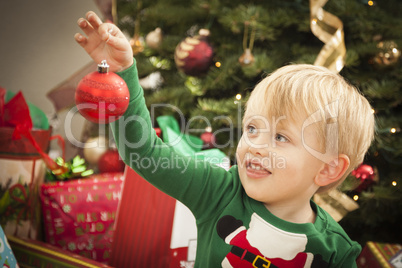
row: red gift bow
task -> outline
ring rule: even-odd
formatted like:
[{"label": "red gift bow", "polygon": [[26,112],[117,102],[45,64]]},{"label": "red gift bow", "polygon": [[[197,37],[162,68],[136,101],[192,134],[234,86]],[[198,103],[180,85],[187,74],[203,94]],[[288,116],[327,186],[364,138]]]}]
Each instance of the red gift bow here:
[{"label": "red gift bow", "polygon": [[[12,137],[13,140],[21,139],[23,135],[28,139],[41,156],[45,163],[48,169],[50,169],[53,173],[57,174],[61,174],[67,171],[66,167],[59,165],[45,153],[43,151],[32,136],[31,132],[33,125],[29,110],[29,108],[21,91],[16,94],[8,103],[4,104],[4,98],[6,90],[0,87],[0,126],[14,127],[14,131]],[[52,139],[58,139],[63,151],[63,160],[65,156],[65,147],[63,138],[59,135],[56,135],[50,138]]]}]

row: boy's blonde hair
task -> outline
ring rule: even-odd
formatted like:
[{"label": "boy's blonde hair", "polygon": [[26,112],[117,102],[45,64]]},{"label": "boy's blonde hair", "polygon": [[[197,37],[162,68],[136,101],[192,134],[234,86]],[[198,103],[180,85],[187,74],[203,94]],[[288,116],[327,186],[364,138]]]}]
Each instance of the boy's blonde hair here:
[{"label": "boy's blonde hair", "polygon": [[[321,150],[337,144],[336,153],[348,155],[350,161],[350,165],[345,174],[338,182],[320,188],[318,192],[323,192],[339,185],[347,176],[353,170],[361,163],[374,137],[374,117],[371,106],[355,87],[346,82],[343,77],[323,67],[305,64],[295,64],[282,67],[263,79],[254,89],[247,103],[245,117],[247,117],[247,113],[253,111],[265,116],[269,119],[284,116],[294,121],[301,120],[305,121],[319,115],[319,119],[314,124],[318,137],[322,137],[319,142]],[[331,124],[336,123],[336,128],[326,128]],[[328,139],[328,134],[338,139],[333,139]],[[329,141],[334,144],[325,144]]]}]

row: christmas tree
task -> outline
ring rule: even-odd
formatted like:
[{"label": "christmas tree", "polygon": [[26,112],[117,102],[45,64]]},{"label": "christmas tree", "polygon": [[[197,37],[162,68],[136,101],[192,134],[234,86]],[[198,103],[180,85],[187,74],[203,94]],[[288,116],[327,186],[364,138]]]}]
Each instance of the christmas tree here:
[{"label": "christmas tree", "polygon": [[[348,177],[341,190],[358,203],[359,209],[349,213],[340,222],[351,237],[363,245],[369,240],[379,242],[401,242],[402,195],[400,191],[402,166],[402,140],[399,135],[402,122],[402,66],[400,60],[400,50],[402,43],[401,16],[402,2],[396,0],[384,1],[345,0],[339,1],[330,0],[323,6],[324,14],[315,1],[286,0],[274,1],[193,0],[167,0],[129,1],[117,0],[114,4],[113,21],[126,33],[132,44],[147,102],[153,118],[163,115],[172,115],[182,123],[182,130],[200,136],[210,127],[217,147],[226,153],[234,163],[236,146],[241,134],[241,111],[253,87],[267,74],[284,65],[292,63],[305,63],[331,66],[351,83],[361,90],[371,103],[376,119],[377,134],[362,166]],[[322,54],[326,34],[344,42],[330,53]],[[346,48],[345,61],[340,65],[336,58]],[[321,33],[311,31],[315,27],[321,27]],[[312,8],[319,12],[312,15]]]}]

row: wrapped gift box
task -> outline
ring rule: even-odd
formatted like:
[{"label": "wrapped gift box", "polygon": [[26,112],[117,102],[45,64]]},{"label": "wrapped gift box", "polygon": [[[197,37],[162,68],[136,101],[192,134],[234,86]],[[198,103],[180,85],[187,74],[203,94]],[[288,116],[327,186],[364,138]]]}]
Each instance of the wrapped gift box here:
[{"label": "wrapped gift box", "polygon": [[37,240],[24,239],[11,236],[8,236],[8,240],[18,262],[20,268],[42,267],[51,268],[85,268],[83,267],[92,268],[111,268],[111,266],[106,265],[70,252]]},{"label": "wrapped gift box", "polygon": [[37,239],[41,239],[41,233],[39,187],[44,181],[46,167],[42,159],[49,146],[52,130],[48,123],[46,116],[39,108],[27,102],[21,92],[15,94],[0,87],[0,223],[6,235],[12,235],[25,238]]},{"label": "wrapped gift box", "polygon": [[103,173],[80,179],[62,182],[43,184],[41,188],[41,197],[45,235],[45,239],[47,243],[100,262],[107,263],[109,259],[113,235],[113,229],[118,205],[121,195],[121,189],[123,178],[123,173]]},{"label": "wrapped gift box", "polygon": [[[126,166],[126,177],[124,184],[121,203],[120,202],[118,217],[116,220],[116,229],[112,245],[112,253],[110,261],[110,265],[117,267],[172,267],[173,257],[170,247],[171,234],[173,225],[173,218],[176,202],[173,198],[163,193],[154,187],[130,168]],[[194,234],[195,239],[197,234]],[[180,268],[180,265],[175,266]],[[176,253],[175,257],[178,257]]]},{"label": "wrapped gift box", "polygon": [[[369,241],[364,247],[360,255],[357,260],[357,266],[360,268],[397,268],[402,267],[400,259],[402,247],[402,245],[398,244],[380,243]],[[397,265],[399,261],[399,266]]]}]

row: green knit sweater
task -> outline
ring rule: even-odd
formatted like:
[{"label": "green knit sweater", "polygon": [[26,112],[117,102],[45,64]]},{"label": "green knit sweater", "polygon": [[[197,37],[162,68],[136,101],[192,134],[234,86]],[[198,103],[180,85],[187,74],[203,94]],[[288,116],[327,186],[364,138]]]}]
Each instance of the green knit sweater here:
[{"label": "green knit sweater", "polygon": [[120,154],[126,163],[145,179],[164,192],[180,201],[190,209],[196,218],[197,230],[197,247],[195,267],[269,267],[301,267],[356,267],[355,261],[361,249],[359,244],[351,240],[340,226],[322,209],[313,202],[310,203],[317,215],[315,223],[297,224],[282,220],[268,211],[263,204],[247,196],[240,182],[237,166],[232,166],[229,171],[209,163],[176,153],[173,148],[165,144],[154,132],[149,112],[146,106],[135,63],[132,67],[118,74],[126,81],[130,91],[130,103],[125,115],[111,125]]}]

